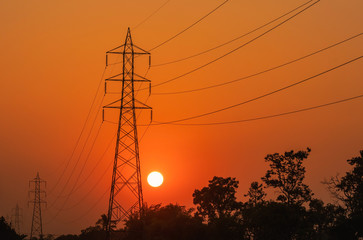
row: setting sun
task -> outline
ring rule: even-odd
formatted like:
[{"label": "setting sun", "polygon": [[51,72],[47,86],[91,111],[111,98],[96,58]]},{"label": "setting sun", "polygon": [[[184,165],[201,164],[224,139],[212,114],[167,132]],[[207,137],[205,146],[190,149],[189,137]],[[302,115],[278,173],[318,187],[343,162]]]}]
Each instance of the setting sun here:
[{"label": "setting sun", "polygon": [[155,171],[153,172],[152,172],[148,175],[147,180],[150,186],[155,187],[159,187],[163,182],[163,177],[161,173]]}]

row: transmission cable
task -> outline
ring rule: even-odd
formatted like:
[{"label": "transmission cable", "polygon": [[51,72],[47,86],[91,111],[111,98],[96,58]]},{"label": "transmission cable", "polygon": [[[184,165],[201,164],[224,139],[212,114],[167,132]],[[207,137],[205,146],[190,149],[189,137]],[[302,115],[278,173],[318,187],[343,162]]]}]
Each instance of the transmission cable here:
[{"label": "transmission cable", "polygon": [[251,99],[246,101],[241,102],[233,105],[209,112],[177,120],[170,121],[166,122],[155,122],[157,123],[152,125],[159,125],[168,124],[185,121],[202,117],[224,111],[242,105],[255,101],[274,94],[285,90],[303,83],[315,78],[323,75],[327,73],[354,62],[360,60],[363,56],[358,56],[360,57],[355,58],[344,63],[329,69],[313,76],[306,78],[302,80],[286,86],[273,91],[262,95]]},{"label": "transmission cable", "polygon": [[[108,144],[106,149],[101,156],[94,167],[88,175],[84,180],[84,181],[79,184],[74,190],[74,191],[78,190],[82,185],[83,187],[83,183],[84,185],[92,175],[105,156],[106,154],[109,150],[116,136],[116,132],[113,137],[109,143]],[[65,210],[67,210],[66,208]]]},{"label": "transmission cable", "polygon": [[[95,116],[92,123],[91,128],[88,135],[87,134],[86,140],[77,159],[76,163],[73,168],[70,175],[61,191],[55,200],[50,206],[51,207],[56,203],[59,198],[59,196],[63,196],[62,195],[69,183],[72,177],[79,162],[87,144],[90,137],[99,113],[100,109],[100,107],[99,107]],[[104,98],[104,95],[103,94],[101,101],[101,106]],[[99,132],[102,126],[102,123],[97,131],[98,132]]]},{"label": "transmission cable", "polygon": [[[101,180],[106,174],[108,170],[112,165],[113,162],[111,160],[110,162],[106,169],[101,176],[95,185],[93,185],[92,189],[85,195],[84,196],[82,199],[72,206],[66,209],[62,209],[64,210],[68,210],[73,208],[77,206],[81,203],[82,203],[85,198],[90,194],[101,181]],[[139,143],[141,143],[145,135],[148,130],[151,123],[149,123],[143,133],[140,138]],[[89,209],[87,212],[78,218],[74,220],[70,221],[73,222],[74,222],[82,218],[88,214],[89,213]],[[101,198],[105,195],[110,188],[110,186],[104,194],[103,194]],[[94,206],[97,205],[100,200],[98,200]],[[116,135],[116,133],[113,138],[114,139]],[[106,148],[108,149],[110,145]],[[91,209],[93,208],[92,206]]]},{"label": "transmission cable", "polygon": [[[66,194],[66,198],[63,203],[63,205],[59,208],[55,208],[58,210],[56,214],[54,215],[52,219],[47,222],[46,224],[48,224],[54,220],[59,215],[62,210],[64,210],[64,208],[69,199],[69,198],[71,195],[72,194],[68,194],[67,196]],[[58,196],[55,201],[51,204],[51,208],[54,205],[57,200],[58,198],[59,200],[59,196]],[[73,192],[76,185],[73,185],[73,189],[72,187],[71,192]],[[102,125],[100,125],[100,127],[98,131],[98,133],[100,129]],[[68,183],[69,181],[67,181],[67,185]],[[67,179],[69,180],[71,178]],[[78,180],[79,179],[75,180],[78,181]],[[72,173],[74,172],[73,170]],[[73,169],[75,169],[74,167]]]},{"label": "transmission cable", "polygon": [[205,87],[187,90],[172,92],[161,92],[151,93],[154,95],[161,95],[180,94],[194,92],[205,90],[230,84],[233,83],[263,74],[277,69],[288,65],[299,61],[317,54],[344,43],[354,39],[362,35],[363,33],[359,33],[359,34],[353,36],[329,46],[316,51],[306,55],[290,61],[282,64],[250,75],[236,79],[218,84],[212,85]]},{"label": "transmission cable", "polygon": [[176,80],[183,77],[188,75],[201,69],[229,55],[247,45],[251,43],[265,35],[270,32],[282,25],[298,15],[302,13],[319,2],[321,0],[317,0],[317,1],[300,11],[282,22],[273,27],[266,31],[249,41],[226,53],[219,57],[196,68],[178,76],[160,83],[153,86],[153,88],[157,87]]},{"label": "transmission cable", "polygon": [[66,222],[68,223],[72,223],[76,222],[89,214],[100,202],[106,195],[109,191],[111,189],[110,185],[106,190],[95,203],[95,204],[88,208],[86,212],[87,213],[85,213],[77,218],[71,221]]},{"label": "transmission cable", "polygon": [[[105,95],[103,95],[99,104],[98,109],[92,123],[91,128],[87,136],[84,144],[76,162],[71,172],[71,174],[67,180],[67,181],[62,190],[59,194],[55,200],[51,205],[51,207],[56,203],[59,198],[60,197],[64,197],[62,194],[69,183],[70,179],[71,179],[80,160],[87,144],[90,137],[96,121],[99,113],[102,106]],[[89,156],[92,150],[101,128],[102,124],[98,128],[96,137],[94,140],[92,144],[92,146],[88,155]],[[83,169],[87,161],[88,161],[88,156],[84,164],[80,173],[77,178],[77,181],[83,171]],[[102,77],[98,87],[98,92],[103,79],[104,78]],[[114,69],[114,68],[112,65],[111,72],[112,73]],[[64,196],[68,196],[72,194],[72,191],[71,193],[70,193]],[[103,73],[103,76],[104,76],[107,65]]]},{"label": "transmission cable", "polygon": [[350,101],[358,99],[363,97],[363,93],[362,95],[360,95],[336,101],[310,107],[300,109],[281,113],[259,117],[246,119],[230,121],[219,122],[205,123],[170,123],[173,125],[194,126],[198,126],[217,125],[234,124],[238,123],[247,122],[272,118],[288,115],[303,112],[308,111],[325,107],[333,105]]},{"label": "transmission cable", "polygon": [[[68,200],[70,195],[74,192],[82,185],[86,182],[94,171],[105,155],[112,143],[114,138],[115,138],[116,134],[114,135],[112,139],[109,143],[106,150],[103,154],[102,156],[96,164],[96,165],[92,170],[88,177],[82,183],[77,186],[76,186],[84,169],[86,163],[94,146],[94,145],[99,133],[99,130],[93,142],[91,149],[88,154],[85,162],[82,167],[82,168],[77,178],[77,180],[72,189],[70,193],[64,197],[67,197],[63,205],[60,209],[58,209],[59,212],[53,217],[56,218],[60,211],[64,210],[68,210],[73,208],[80,204],[88,195],[88,194],[93,191],[94,187],[100,182],[100,179],[97,183],[89,192],[89,193],[85,195],[79,202],[70,207],[66,209],[64,208],[65,204]],[[149,124],[142,135],[139,142],[141,143],[141,142],[149,127],[150,123]],[[108,169],[111,165],[110,164],[102,175],[101,180],[105,174],[106,174]],[[137,95],[141,86],[140,85],[138,89],[137,89],[135,94]],[[145,78],[148,72],[147,70],[144,76]],[[146,103],[149,98],[149,95],[146,100]],[[141,112],[138,114],[138,118],[140,116]],[[96,118],[99,112],[98,110]],[[102,105],[102,100],[100,104]]]},{"label": "transmission cable", "polygon": [[246,33],[235,38],[224,43],[209,49],[203,51],[192,55],[187,57],[182,58],[180,59],[167,62],[153,65],[150,66],[152,67],[157,67],[171,64],[179,62],[193,58],[204,54],[224,46],[229,44],[233,42],[251,34],[265,27],[292,13],[306,5],[315,0],[311,0],[309,1],[278,17],[254,29]]},{"label": "transmission cable", "polygon": [[96,133],[95,138],[94,138],[85,160],[77,177],[72,189],[68,194],[64,195],[57,196],[60,197],[67,197],[71,195],[77,190],[79,186],[77,186],[78,182],[79,181],[82,174],[86,165],[93,150],[97,139],[98,139],[98,135],[99,136],[102,124],[101,125],[98,129]]},{"label": "transmission cable", "polygon": [[211,11],[195,22],[186,28],[176,34],[163,42],[150,49],[149,52],[150,52],[156,49],[170,41],[174,39],[180,35],[194,26],[203,20],[216,11],[229,1],[230,0],[225,0],[224,2]]},{"label": "transmission cable", "polygon": [[103,71],[102,75],[95,94],[91,104],[91,106],[88,112],[86,119],[84,123],[81,131],[76,142],[76,144],[72,151],[72,152],[63,171],[60,176],[57,180],[55,184],[48,192],[50,194],[52,193],[59,183],[61,179],[64,175],[70,163],[71,159],[72,159],[79,144],[82,136],[84,132],[86,126],[89,119],[94,105],[102,82],[106,71],[107,66],[106,66]]},{"label": "transmission cable", "polygon": [[140,26],[143,24],[158,12],[166,5],[172,0],[168,0],[164,3],[158,8],[147,17],[139,23],[133,28],[134,31]]}]

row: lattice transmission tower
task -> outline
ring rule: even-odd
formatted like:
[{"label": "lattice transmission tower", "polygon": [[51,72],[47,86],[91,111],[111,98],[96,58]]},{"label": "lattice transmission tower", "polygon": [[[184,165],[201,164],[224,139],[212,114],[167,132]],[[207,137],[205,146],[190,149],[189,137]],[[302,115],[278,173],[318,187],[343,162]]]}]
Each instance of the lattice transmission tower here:
[{"label": "lattice transmission tower", "polygon": [[43,199],[47,196],[44,190],[42,190],[42,186],[45,187],[46,182],[39,177],[39,173],[38,172],[36,176],[33,180],[29,181],[29,186],[31,190],[29,191],[29,195],[31,199],[28,203],[33,204],[33,211],[31,229],[30,239],[37,237],[40,239],[43,239],[42,216],[41,207],[42,204],[46,204],[46,201]]},{"label": "lattice transmission tower", "polygon": [[11,216],[11,224],[12,228],[16,231],[16,233],[20,235],[21,234],[20,229],[21,229],[20,227],[23,222],[22,223],[23,216],[21,207],[20,209],[17,203],[16,206],[16,207],[12,209]]},{"label": "lattice transmission tower", "polygon": [[110,193],[108,209],[107,235],[106,239],[110,239],[113,228],[116,225],[122,220],[129,218],[132,214],[137,213],[141,216],[141,212],[143,207],[143,198],[140,167],[139,147],[137,129],[136,116],[135,111],[141,109],[153,109],[135,98],[135,84],[142,85],[140,84],[148,83],[150,94],[151,81],[139,75],[134,72],[135,60],[135,56],[140,55],[149,55],[149,67],[150,65],[150,53],[134,45],[131,36],[130,28],[128,28],[126,39],[124,44],[111,50],[106,53],[106,67],[108,64],[108,58],[109,54],[117,54],[122,55],[122,68],[119,73],[109,78],[105,79],[105,93],[107,93],[107,84],[111,82],[117,83],[121,87],[120,98],[104,106],[104,108],[112,108],[119,109],[117,136]]}]

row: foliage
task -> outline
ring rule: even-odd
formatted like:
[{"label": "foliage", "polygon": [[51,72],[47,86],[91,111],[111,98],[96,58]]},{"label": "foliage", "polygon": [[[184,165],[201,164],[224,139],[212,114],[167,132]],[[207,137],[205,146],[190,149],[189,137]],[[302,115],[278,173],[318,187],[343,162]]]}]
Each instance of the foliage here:
[{"label": "foliage", "polygon": [[252,182],[249,189],[247,194],[243,195],[246,197],[249,197],[248,204],[255,206],[255,205],[263,203],[265,200],[266,194],[263,189],[262,185],[255,181],[256,182]]},{"label": "foliage", "polygon": [[196,215],[201,217],[208,222],[209,239],[239,239],[242,234],[241,220],[241,211],[242,203],[236,200],[236,191],[238,187],[238,182],[235,178],[227,177],[229,178],[215,177],[209,181],[208,187],[205,187],[200,190],[195,190],[193,194],[193,203],[197,205],[197,210]]},{"label": "foliage", "polygon": [[3,216],[1,216],[0,219],[0,239],[13,240],[21,240],[25,238],[27,236],[23,235],[18,235],[15,231],[15,230],[11,228],[9,224],[8,224]]},{"label": "foliage", "polygon": [[205,227],[202,223],[202,219],[192,216],[193,209],[187,209],[183,206],[171,204],[162,207],[159,203],[159,205],[154,205],[150,207],[145,207],[143,210],[143,217],[141,221],[138,214],[133,215],[126,223],[125,232],[125,240],[131,239],[135,240],[140,239],[176,240],[190,240],[205,239]]},{"label": "foliage", "polygon": [[305,221],[305,214],[306,216],[305,208],[297,205],[289,205],[285,203],[277,202],[265,202],[267,203],[262,203],[252,206],[247,204],[243,210],[244,224],[246,229],[245,234],[246,239],[263,240],[281,240],[300,239],[300,236],[306,235],[306,230],[308,227]]},{"label": "foliage", "polygon": [[62,235],[56,238],[55,240],[79,240],[79,236],[77,235],[68,234],[66,235]]},{"label": "foliage", "polygon": [[[305,170],[303,163],[310,153],[309,147],[306,151],[286,152],[281,155],[277,153],[267,155],[265,159],[269,164],[270,168],[262,179],[264,183],[252,182],[245,197],[249,199],[244,203],[237,201],[237,191],[239,182],[234,178],[214,177],[207,186],[193,192],[193,203],[198,207],[196,211],[174,204],[163,206],[159,205],[145,206],[141,214],[135,213],[125,223],[125,228],[115,231],[118,240],[182,240],[186,239],[191,240],[287,240],[322,240],[361,239],[363,229],[363,150],[360,155],[347,161],[353,168],[340,178],[336,177],[327,182],[330,189],[344,205],[325,204],[321,200],[312,198],[313,194],[308,186],[304,184]],[[66,235],[60,236],[55,240],[93,240],[104,239],[107,225],[107,216],[103,214],[94,226],[84,229],[80,235]],[[266,198],[273,199],[264,192],[265,187],[277,189],[279,194],[276,200],[266,200]]]},{"label": "foliage", "polygon": [[341,228],[345,229],[349,229],[356,238],[363,237],[363,172],[363,150],[360,151],[360,156],[347,160],[348,164],[354,168],[349,171],[341,178],[336,177],[329,180],[331,181],[325,182],[329,187],[330,190],[334,195],[337,199],[344,203],[347,212],[347,219],[341,223],[341,227],[337,226],[337,229]]},{"label": "foliage", "polygon": [[238,211],[241,207],[241,203],[237,201],[235,196],[238,185],[238,181],[234,178],[229,177],[227,178],[219,177],[215,177],[209,181],[208,187],[205,187],[200,190],[195,190],[193,194],[193,202],[197,207],[197,214],[210,223],[218,219],[222,219],[230,217],[234,217],[238,215]]},{"label": "foliage", "polygon": [[300,205],[307,202],[311,199],[312,193],[310,189],[307,185],[303,183],[305,176],[305,167],[302,166],[303,162],[308,156],[311,150],[307,147],[307,151],[299,151],[295,153],[294,151],[286,152],[282,155],[277,153],[273,154],[269,154],[265,157],[265,161],[269,163],[271,169],[266,172],[265,176],[261,178],[263,180],[267,187],[272,187],[279,190],[280,194],[277,198],[277,200],[283,203]]}]

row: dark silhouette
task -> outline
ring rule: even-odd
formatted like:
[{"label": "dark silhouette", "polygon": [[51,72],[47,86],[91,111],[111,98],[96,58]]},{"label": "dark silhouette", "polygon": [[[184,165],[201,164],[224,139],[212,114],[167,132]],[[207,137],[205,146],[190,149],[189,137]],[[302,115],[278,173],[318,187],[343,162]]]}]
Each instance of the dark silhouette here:
[{"label": "dark silhouette", "polygon": [[259,182],[252,182],[250,187],[248,193],[243,196],[248,197],[249,197],[248,204],[250,204],[253,206],[255,206],[264,202],[267,194],[265,193],[263,189],[263,185],[258,183]]},{"label": "dark silhouette", "polygon": [[138,214],[134,214],[126,223],[125,232],[125,237],[122,239],[129,240],[154,239],[163,240],[195,240],[206,239],[205,235],[206,231],[201,218],[192,216],[193,209],[188,209],[183,206],[171,204],[166,206],[156,205],[149,207],[145,207],[143,213],[143,218],[141,221]]},{"label": "dark silhouette", "polygon": [[354,168],[349,171],[341,178],[337,177],[333,177],[328,181],[324,181],[328,186],[328,188],[336,199],[343,203],[345,211],[345,218],[341,218],[339,223],[335,226],[334,230],[335,234],[341,236],[349,234],[353,239],[363,238],[363,150],[360,151],[360,156],[347,160],[348,164]]},{"label": "dark silhouette", "polygon": [[208,224],[209,239],[241,239],[242,231],[242,218],[241,213],[242,203],[236,200],[236,191],[238,187],[238,181],[234,178],[229,178],[215,177],[209,182],[208,187],[205,187],[200,190],[195,190],[193,194],[193,203],[197,205],[197,210],[196,215],[202,217]]},{"label": "dark silhouette", "polygon": [[312,193],[310,189],[307,185],[303,183],[305,176],[305,167],[303,167],[303,162],[308,156],[311,150],[307,147],[307,151],[299,151],[295,153],[294,151],[286,152],[282,155],[277,153],[273,154],[269,154],[265,157],[265,161],[269,163],[270,168],[262,179],[267,187],[272,187],[276,189],[280,192],[279,196],[277,198],[278,201],[289,204],[296,204],[300,205],[307,202],[311,199]]},{"label": "dark silhouette", "polygon": [[25,235],[18,235],[15,231],[15,230],[11,228],[9,224],[8,224],[3,216],[1,216],[0,219],[0,239],[9,240],[21,240],[25,238],[27,236]]},{"label": "dark silhouette", "polygon": [[[150,207],[144,206],[142,213],[136,212],[125,223],[125,227],[114,231],[119,240],[208,240],[328,240],[359,240],[362,236],[363,222],[363,150],[358,157],[353,158],[347,161],[353,168],[342,177],[335,177],[325,182],[341,205],[326,203],[320,200],[313,198],[313,194],[308,185],[304,184],[305,174],[304,161],[309,156],[310,148],[305,151],[278,153],[267,155],[265,159],[270,167],[262,178],[263,182],[252,182],[248,191],[244,196],[248,198],[243,202],[237,201],[237,191],[239,182],[234,178],[214,177],[207,186],[193,192],[193,203],[197,206],[196,210],[178,205],[170,204],[165,206],[155,205]],[[57,240],[89,240],[104,239],[106,231],[107,216],[103,214],[94,226],[84,229],[80,235],[64,235],[57,238]],[[264,189],[278,190],[277,197],[266,193]]]}]

